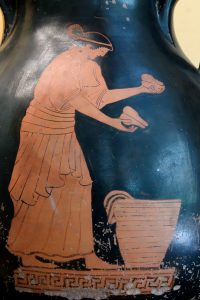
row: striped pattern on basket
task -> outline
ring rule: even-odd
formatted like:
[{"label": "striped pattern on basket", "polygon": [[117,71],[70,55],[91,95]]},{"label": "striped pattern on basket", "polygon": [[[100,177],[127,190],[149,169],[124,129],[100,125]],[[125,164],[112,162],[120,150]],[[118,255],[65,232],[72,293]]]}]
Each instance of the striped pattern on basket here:
[{"label": "striped pattern on basket", "polygon": [[177,199],[163,200],[141,200],[135,199],[126,192],[117,191],[113,191],[108,194],[104,201],[104,203],[107,213],[109,223],[116,223],[116,233],[121,253],[126,267],[129,268],[159,268],[161,263],[172,240],[174,235],[179,214],[181,205],[181,201]]}]

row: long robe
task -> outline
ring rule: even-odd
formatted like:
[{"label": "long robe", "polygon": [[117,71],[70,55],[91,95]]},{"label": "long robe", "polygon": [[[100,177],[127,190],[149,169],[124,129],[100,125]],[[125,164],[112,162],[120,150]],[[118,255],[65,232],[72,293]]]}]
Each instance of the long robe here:
[{"label": "long robe", "polygon": [[101,105],[101,100],[107,89],[98,64],[91,60],[80,58],[78,52],[69,50],[56,57],[47,67],[42,74],[35,89],[34,98],[31,102],[22,121],[20,132],[20,143],[9,187],[10,194],[14,204],[15,214],[12,221],[7,244],[8,248],[13,254],[21,256],[33,254],[46,258],[57,260],[61,258],[72,259],[83,257],[93,251],[92,217],[91,208],[91,190],[92,182],[83,153],[77,140],[74,129],[75,123],[75,110],[70,103],[76,97],[84,97],[99,109]]}]

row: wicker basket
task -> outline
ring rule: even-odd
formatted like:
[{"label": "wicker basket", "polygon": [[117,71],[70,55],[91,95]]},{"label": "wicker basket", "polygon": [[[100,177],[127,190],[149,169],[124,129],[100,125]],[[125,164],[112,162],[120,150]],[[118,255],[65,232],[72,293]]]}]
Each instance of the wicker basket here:
[{"label": "wicker basket", "polygon": [[107,213],[109,223],[111,224],[116,223],[116,233],[121,253],[126,267],[129,268],[159,268],[165,256],[167,250],[173,238],[181,206],[181,201],[176,199],[168,200],[141,200],[135,199],[125,192],[119,191],[113,191],[108,194],[104,201],[104,205]]}]

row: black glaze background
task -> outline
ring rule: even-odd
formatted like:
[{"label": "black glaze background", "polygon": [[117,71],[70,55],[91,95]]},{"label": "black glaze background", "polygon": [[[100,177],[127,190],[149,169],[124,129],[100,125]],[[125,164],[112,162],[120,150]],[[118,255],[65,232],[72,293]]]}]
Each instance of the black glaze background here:
[{"label": "black glaze background", "polygon": [[[117,118],[126,104],[135,108],[150,125],[146,130],[137,130],[135,134],[123,133],[77,113],[76,118],[76,132],[87,161],[93,181],[93,213],[94,231],[96,242],[95,247],[96,253],[109,262],[122,261],[118,248],[113,243],[112,236],[115,231],[114,226],[109,227],[113,234],[105,234],[107,220],[103,207],[103,199],[112,189],[125,190],[135,197],[141,199],[181,199],[183,204],[177,230],[177,238],[169,248],[165,261],[165,266],[176,266],[179,272],[176,284],[181,284],[181,290],[167,294],[167,299],[176,299],[197,300],[200,292],[198,271],[200,263],[199,225],[197,217],[200,211],[199,197],[200,145],[199,137],[200,125],[200,77],[197,71],[181,58],[179,53],[165,37],[169,34],[161,31],[155,13],[156,0],[131,0],[128,10],[122,9],[121,3],[107,6],[104,1],[93,0],[51,0],[19,1],[19,10],[17,24],[14,32],[5,44],[0,57],[0,132],[1,140],[0,147],[1,221],[0,235],[1,243],[0,274],[3,300],[10,296],[14,299],[39,298],[44,296],[18,294],[13,290],[12,271],[18,266],[18,260],[9,254],[5,248],[6,239],[13,213],[13,206],[7,190],[19,142],[20,123],[33,94],[34,86],[42,71],[54,56],[67,49],[71,45],[66,40],[66,28],[69,23],[80,23],[88,30],[106,33],[112,40],[115,50],[100,61],[104,77],[110,89],[136,86],[140,84],[140,76],[144,73],[150,73],[165,83],[166,91],[160,95],[140,95],[103,108],[103,112]],[[164,296],[140,296],[139,299],[163,299]],[[104,251],[110,238],[113,251]],[[126,17],[130,17],[130,22],[126,22]],[[166,32],[167,26],[162,27]]]}]

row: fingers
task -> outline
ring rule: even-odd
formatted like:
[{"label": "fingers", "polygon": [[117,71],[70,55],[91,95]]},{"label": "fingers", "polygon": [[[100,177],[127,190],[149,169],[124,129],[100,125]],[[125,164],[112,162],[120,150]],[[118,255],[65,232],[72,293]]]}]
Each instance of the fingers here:
[{"label": "fingers", "polygon": [[139,127],[144,128],[148,126],[148,123],[143,119],[139,116],[138,112],[131,107],[127,106],[123,108],[123,114],[121,115],[121,119],[122,118],[128,122],[133,122],[131,123],[139,126]]},{"label": "fingers", "polygon": [[127,128],[128,127],[123,126],[123,127],[122,131],[133,133],[134,132],[139,128],[133,125],[132,126]]},{"label": "fingers", "polygon": [[142,85],[147,88],[149,92],[154,93],[160,93],[164,91],[164,87],[152,85],[153,84],[149,85]]},{"label": "fingers", "polygon": [[157,88],[158,93],[160,93],[164,92],[165,88],[165,87],[166,86],[162,85],[158,87]]},{"label": "fingers", "polygon": [[158,80],[151,75],[149,74],[143,74],[141,77],[141,79],[142,81],[152,83],[156,83],[158,85],[164,85],[164,83]]},{"label": "fingers", "polygon": [[120,118],[123,124],[130,126],[131,125],[135,125],[143,129],[147,127],[149,125],[145,125],[147,124],[145,121],[143,122],[137,120],[133,118],[129,119]]},{"label": "fingers", "polygon": [[140,124],[142,128],[146,128],[148,125],[148,123],[137,114],[134,118],[133,116],[133,120],[138,123],[138,127]]},{"label": "fingers", "polygon": [[127,130],[129,131],[127,132],[131,132],[131,133],[135,132],[138,128],[138,127],[133,126]]},{"label": "fingers", "polygon": [[131,125],[132,124],[144,129],[145,128],[148,126],[148,123],[137,114],[133,113],[135,114],[130,115],[123,113],[120,117],[121,121],[125,124],[127,125]]},{"label": "fingers", "polygon": [[127,132],[131,132],[131,133],[135,132],[138,128],[138,127],[132,124],[127,124],[123,122],[122,122],[121,118],[119,121],[121,122],[119,123],[118,124],[115,128],[121,131]]},{"label": "fingers", "polygon": [[149,124],[143,119],[139,116],[138,112],[131,107],[130,106],[126,106],[125,108],[124,106],[123,112],[120,117],[120,122],[123,127],[123,130],[126,131],[130,132],[134,132],[139,128],[145,129]]},{"label": "fingers", "polygon": [[163,85],[153,85],[152,83],[150,84],[145,82],[145,85],[143,82],[142,85],[145,89],[146,87],[146,89],[148,92],[149,93],[155,94],[159,94],[163,92],[164,92],[165,88],[165,86]]},{"label": "fingers", "polygon": [[142,82],[142,86],[143,86],[150,92],[155,94],[156,93],[158,94],[164,92],[165,88],[165,86],[163,82],[159,81],[156,79],[151,75],[147,74],[143,74],[141,77]]},{"label": "fingers", "polygon": [[120,121],[121,119],[122,123],[128,126],[131,125],[133,125],[133,123],[131,119],[121,118],[120,116]]}]

